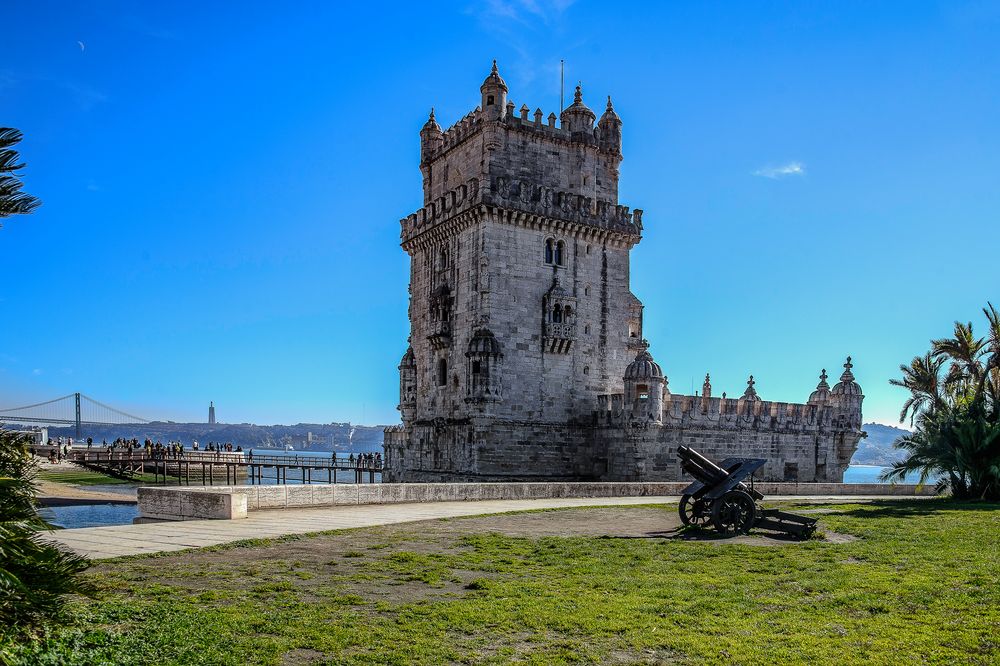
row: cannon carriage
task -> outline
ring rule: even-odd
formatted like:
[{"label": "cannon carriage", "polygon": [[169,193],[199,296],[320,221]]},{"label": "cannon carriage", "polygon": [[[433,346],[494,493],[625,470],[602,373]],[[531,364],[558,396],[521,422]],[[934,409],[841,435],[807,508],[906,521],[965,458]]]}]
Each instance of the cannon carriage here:
[{"label": "cannon carriage", "polygon": [[816,529],[816,520],[775,509],[766,509],[757,504],[765,496],[754,488],[753,473],[766,463],[767,459],[749,458],[726,458],[719,466],[690,447],[680,446],[677,451],[683,470],[696,479],[683,492],[679,507],[680,518],[684,525],[707,527],[710,523],[717,532],[725,536],[744,534],[755,528],[771,530],[802,538],[809,538]]}]

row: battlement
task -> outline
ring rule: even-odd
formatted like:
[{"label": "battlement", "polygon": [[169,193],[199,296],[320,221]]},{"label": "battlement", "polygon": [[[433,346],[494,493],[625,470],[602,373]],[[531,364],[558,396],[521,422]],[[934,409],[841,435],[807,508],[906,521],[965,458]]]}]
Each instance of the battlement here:
[{"label": "battlement", "polygon": [[[749,428],[768,431],[794,431],[856,429],[860,427],[860,413],[854,414],[833,403],[819,405],[721,397],[713,397],[665,394],[662,415],[662,427],[673,428],[719,428],[726,429]],[[622,394],[599,395],[595,415],[597,424],[603,426],[616,426],[625,424],[627,407]]]},{"label": "battlement", "polygon": [[428,205],[473,176],[485,184],[500,176],[530,181],[533,185],[576,194],[617,205],[619,168],[622,157],[622,124],[608,97],[607,109],[598,122],[596,114],[584,103],[581,87],[577,87],[573,103],[557,115],[550,112],[546,118],[539,107],[533,113],[526,104],[515,112],[515,104],[507,99],[507,87],[495,67],[481,87],[481,104],[443,132],[432,111],[420,131],[420,168],[423,176],[424,204]]},{"label": "battlement", "polygon": [[481,188],[479,180],[472,178],[401,220],[401,242],[405,243],[450,218],[471,208],[478,203],[502,207],[597,228],[629,238],[635,244],[641,236],[643,211],[579,195],[500,176],[494,179],[489,188]]},{"label": "battlement", "polygon": [[[507,112],[495,123],[499,126],[511,130],[536,134],[538,137],[566,143],[575,142],[595,146],[600,150],[611,153],[617,153],[619,146],[612,142],[602,142],[599,128],[595,127],[588,131],[582,130],[574,130],[570,124],[564,120],[560,126],[556,125],[557,117],[555,113],[550,113],[545,119],[541,109],[537,107],[530,118],[528,106],[522,106],[519,115],[513,113],[514,103],[507,104]],[[470,137],[483,130],[486,124],[478,106],[441,133],[441,141],[435,145],[428,146],[423,156],[423,161],[431,162],[444,155]]]}]

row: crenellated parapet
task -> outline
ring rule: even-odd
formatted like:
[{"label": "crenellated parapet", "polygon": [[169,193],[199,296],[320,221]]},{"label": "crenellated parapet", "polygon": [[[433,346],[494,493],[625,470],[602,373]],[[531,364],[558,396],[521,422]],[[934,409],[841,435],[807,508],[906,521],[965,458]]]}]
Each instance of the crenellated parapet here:
[{"label": "crenellated parapet", "polygon": [[401,242],[406,243],[444,221],[472,208],[481,203],[602,229],[633,238],[633,243],[641,239],[643,211],[581,195],[536,185],[526,181],[500,176],[492,179],[489,189],[481,188],[479,179],[472,178],[426,205],[414,213],[400,220],[401,230]]},{"label": "crenellated parapet", "polygon": [[617,231],[639,237],[642,230],[642,209],[630,210],[629,206],[621,205],[551,188],[504,176],[499,176],[491,179],[490,190],[483,192],[483,203],[515,208],[527,212]]},{"label": "crenellated parapet", "polygon": [[406,242],[435,226],[444,220],[472,208],[481,201],[479,182],[478,178],[472,178],[453,189],[406,217],[400,220],[401,230],[401,242]]}]

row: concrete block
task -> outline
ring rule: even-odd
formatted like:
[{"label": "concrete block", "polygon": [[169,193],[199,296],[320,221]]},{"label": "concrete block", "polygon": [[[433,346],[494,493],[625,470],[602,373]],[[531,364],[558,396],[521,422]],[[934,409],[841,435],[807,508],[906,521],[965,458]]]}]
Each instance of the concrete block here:
[{"label": "concrete block", "polygon": [[313,486],[310,484],[304,484],[300,485],[289,485],[285,486],[286,490],[286,507],[304,507],[313,505]]},{"label": "concrete block", "polygon": [[257,490],[258,500],[258,509],[283,508],[287,505],[287,486],[280,485],[274,486],[258,486]]}]

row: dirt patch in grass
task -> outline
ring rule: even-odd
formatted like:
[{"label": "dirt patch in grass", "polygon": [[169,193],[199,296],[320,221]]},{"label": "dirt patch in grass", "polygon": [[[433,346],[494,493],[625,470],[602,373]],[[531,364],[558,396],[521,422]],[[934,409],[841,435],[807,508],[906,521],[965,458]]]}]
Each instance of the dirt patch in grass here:
[{"label": "dirt patch in grass", "polygon": [[[431,601],[467,593],[491,578],[491,574],[457,568],[455,558],[473,549],[463,541],[471,535],[495,534],[533,539],[552,537],[595,537],[615,539],[704,541],[715,545],[794,546],[802,541],[764,532],[724,539],[710,529],[684,529],[673,506],[566,509],[426,521],[391,525],[290,539],[249,547],[194,550],[131,563],[133,575],[167,587],[183,589],[195,593],[210,583],[218,598],[203,601],[224,603],[232,595],[264,596],[292,592],[307,602],[335,596],[344,604],[362,604],[383,601],[396,603]],[[854,537],[826,531],[815,538],[841,544],[851,541]],[[116,570],[119,564],[97,564],[92,570],[100,574]]]}]

